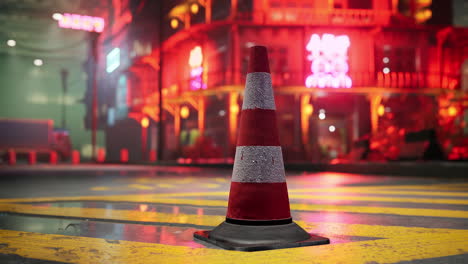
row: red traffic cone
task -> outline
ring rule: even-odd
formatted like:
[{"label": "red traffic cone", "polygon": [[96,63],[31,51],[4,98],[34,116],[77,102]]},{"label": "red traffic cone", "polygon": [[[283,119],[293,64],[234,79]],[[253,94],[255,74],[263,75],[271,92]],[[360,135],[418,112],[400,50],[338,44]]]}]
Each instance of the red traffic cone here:
[{"label": "red traffic cone", "polygon": [[80,163],[80,152],[77,150],[73,150],[72,153],[72,164],[74,164],[75,165]]},{"label": "red traffic cone", "polygon": [[33,165],[35,165],[37,161],[37,156],[35,151],[29,151],[28,156],[28,164]]},{"label": "red traffic cone", "polygon": [[195,238],[215,245],[225,249],[245,251],[253,251],[316,245],[329,243],[329,239],[309,234],[292,221],[291,215],[282,154],[276,122],[275,105],[266,47],[260,46],[251,47],[249,70],[247,75],[245,92],[240,121],[240,125],[233,172],[226,220],[211,231],[198,231],[193,234]]}]

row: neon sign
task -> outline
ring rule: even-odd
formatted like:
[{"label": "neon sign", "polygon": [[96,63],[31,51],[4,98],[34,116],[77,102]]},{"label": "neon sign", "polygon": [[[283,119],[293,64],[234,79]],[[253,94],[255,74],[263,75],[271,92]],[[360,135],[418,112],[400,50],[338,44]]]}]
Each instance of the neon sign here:
[{"label": "neon sign", "polygon": [[327,87],[336,88],[350,88],[352,85],[352,81],[348,73],[349,68],[348,63],[348,58],[347,54],[350,43],[349,37],[345,35],[336,36],[332,34],[323,34],[321,38],[318,34],[313,34],[310,39],[305,49],[311,53],[307,56],[307,60],[311,62],[311,74],[306,78],[305,83],[306,87],[316,87],[323,88]]},{"label": "neon sign", "polygon": [[99,33],[103,31],[104,27],[104,19],[100,17],[84,16],[82,15],[65,13],[61,16],[57,16],[58,23],[59,27],[63,28],[67,28],[86,31],[93,32],[97,32]]},{"label": "neon sign", "polygon": [[107,73],[111,73],[112,72],[120,66],[120,50],[119,48],[115,48],[107,54],[106,59],[106,69]]},{"label": "neon sign", "polygon": [[190,72],[190,89],[193,90],[206,89],[206,84],[203,83],[203,65],[202,67],[203,59],[203,55],[202,50],[200,46],[196,46],[190,51],[189,64],[191,69]]}]

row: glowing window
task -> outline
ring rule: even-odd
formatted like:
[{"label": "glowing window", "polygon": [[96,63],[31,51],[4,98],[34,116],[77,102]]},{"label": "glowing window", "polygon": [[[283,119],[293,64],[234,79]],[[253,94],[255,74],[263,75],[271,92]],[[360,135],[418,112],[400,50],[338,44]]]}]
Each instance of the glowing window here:
[{"label": "glowing window", "polygon": [[334,88],[350,88],[352,85],[352,81],[348,73],[349,68],[348,63],[348,49],[350,45],[349,37],[345,35],[336,36],[332,34],[323,34],[321,38],[318,34],[313,34],[310,39],[305,49],[310,52],[306,59],[312,62],[310,63],[311,74],[306,78],[305,83],[306,87],[316,87],[323,88],[327,87]]},{"label": "glowing window", "polygon": [[202,50],[200,46],[195,46],[190,52],[189,62],[190,70],[190,89],[193,90],[206,89],[206,85],[203,81],[203,55]]},{"label": "glowing window", "polygon": [[197,46],[190,51],[189,64],[192,68],[199,67],[202,65],[203,57],[202,50],[200,46]]}]

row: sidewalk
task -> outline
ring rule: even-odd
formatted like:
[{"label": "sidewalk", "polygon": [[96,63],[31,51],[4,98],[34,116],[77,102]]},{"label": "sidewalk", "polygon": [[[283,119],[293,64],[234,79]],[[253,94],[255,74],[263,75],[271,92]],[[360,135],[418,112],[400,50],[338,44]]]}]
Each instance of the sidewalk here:
[{"label": "sidewalk", "polygon": [[[436,177],[468,177],[468,162],[392,162],[380,163],[362,162],[360,163],[339,164],[295,163],[285,164],[286,171],[332,172],[378,175],[409,176]],[[77,174],[90,173],[94,174],[109,173],[136,173],[158,171],[162,169],[166,170],[170,168],[179,169],[183,167],[188,168],[201,168],[224,169],[232,170],[233,165],[225,163],[213,164],[199,163],[185,164],[181,164],[174,162],[162,162],[160,163],[122,164],[84,164],[76,165],[66,164],[50,165],[46,164],[32,165],[18,165],[14,166],[0,165],[0,176],[5,175],[18,175],[44,173]]]}]

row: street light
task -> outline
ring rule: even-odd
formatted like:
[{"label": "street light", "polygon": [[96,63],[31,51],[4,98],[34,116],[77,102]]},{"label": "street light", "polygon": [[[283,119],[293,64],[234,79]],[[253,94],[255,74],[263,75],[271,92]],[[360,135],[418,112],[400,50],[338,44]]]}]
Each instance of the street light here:
[{"label": "street light", "polygon": [[320,112],[318,116],[320,120],[324,120],[326,118],[326,114],[322,112],[321,114]]},{"label": "street light", "polygon": [[176,18],[172,18],[170,21],[171,28],[174,29],[178,28],[179,24],[179,20]]},{"label": "street light", "polygon": [[62,83],[62,126],[63,129],[66,129],[66,101],[68,86],[67,87],[68,77],[69,73],[67,69],[62,68],[60,72]]},{"label": "street light", "polygon": [[43,60],[39,59],[35,59],[33,62],[34,65],[39,67],[40,66],[44,65],[43,64]]},{"label": "street light", "polygon": [[195,2],[191,4],[190,7],[190,12],[193,14],[197,14],[199,11],[199,7],[198,3]]},{"label": "street light", "polygon": [[11,39],[7,41],[7,45],[10,47],[12,47],[16,46],[16,41]]},{"label": "street light", "polygon": [[180,116],[184,119],[188,118],[188,117],[190,114],[189,108],[187,106],[183,106],[180,111]]},{"label": "street light", "polygon": [[[93,64],[92,77],[92,92],[91,96],[92,100],[92,119],[91,117],[92,129],[91,137],[92,145],[92,159],[96,160],[97,125],[98,121],[98,94],[97,90],[98,52],[98,41],[101,33],[103,32],[105,24],[104,18],[84,15],[66,13],[62,14],[58,13],[53,13],[52,18],[57,21],[59,27],[90,32],[90,58]],[[36,60],[33,62],[37,66],[43,65],[42,64],[42,60]]]},{"label": "street light", "polygon": [[62,19],[63,17],[63,15],[59,13],[54,13],[52,16],[53,19],[58,21]]}]

